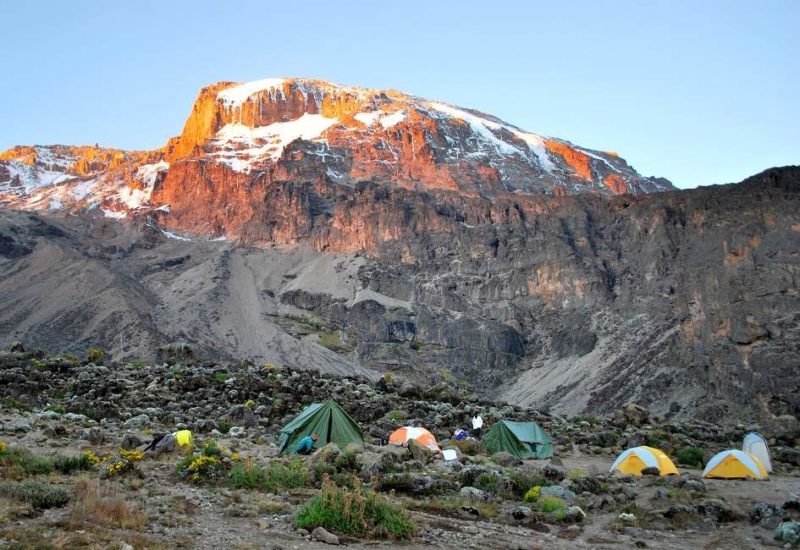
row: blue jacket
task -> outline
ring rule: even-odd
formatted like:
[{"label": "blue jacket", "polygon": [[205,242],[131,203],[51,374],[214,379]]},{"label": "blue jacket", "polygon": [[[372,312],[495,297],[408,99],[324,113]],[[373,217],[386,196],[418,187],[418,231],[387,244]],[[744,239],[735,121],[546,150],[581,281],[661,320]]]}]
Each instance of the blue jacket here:
[{"label": "blue jacket", "polygon": [[313,448],[314,442],[311,436],[309,435],[299,440],[296,447],[296,452],[300,453],[309,451]]}]

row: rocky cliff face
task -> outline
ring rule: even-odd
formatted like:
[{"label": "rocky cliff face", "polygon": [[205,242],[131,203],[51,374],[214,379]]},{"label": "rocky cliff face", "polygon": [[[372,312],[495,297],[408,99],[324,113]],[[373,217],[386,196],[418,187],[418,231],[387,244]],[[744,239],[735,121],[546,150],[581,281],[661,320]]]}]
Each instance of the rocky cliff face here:
[{"label": "rocky cliff face", "polygon": [[359,372],[373,377],[386,370],[417,380],[442,380],[470,391],[564,413],[609,412],[634,400],[665,416],[770,420],[784,414],[798,415],[798,251],[800,247],[800,169],[774,169],[737,185],[677,192],[666,181],[640,177],[620,157],[528,133],[488,115],[394,92],[345,87],[313,80],[277,79],[244,84],[221,83],[202,90],[182,133],[159,151],[134,153],[93,148],[44,147],[16,148],[0,157],[0,198],[6,206],[47,211],[52,221],[10,212],[0,222],[0,324],[6,340],[20,339],[58,351],[100,344],[120,357],[148,356],[164,341],[186,340],[209,358],[245,357],[340,373]]},{"label": "rocky cliff face", "polygon": [[[351,87],[310,79],[269,79],[243,84],[223,82],[202,89],[180,136],[172,139],[161,149],[148,152],[130,152],[94,147],[46,146],[18,147],[0,154],[0,204],[38,210],[84,210],[98,207],[113,218],[157,208],[195,212],[196,221],[215,219],[206,226],[235,239],[239,224],[217,216],[221,199],[236,220],[257,209],[263,198],[263,181],[321,181],[349,188],[366,181],[417,190],[449,189],[471,195],[492,196],[503,193],[565,195],[590,191],[601,194],[637,194],[673,188],[667,180],[641,177],[617,154],[589,150],[564,141],[527,132],[487,114],[393,91]],[[207,200],[185,189],[195,190],[200,181],[211,190]],[[191,223],[191,230],[198,230],[199,224]],[[174,220],[176,228],[186,220]]]},{"label": "rocky cliff face", "polygon": [[[415,191],[385,184],[363,183],[344,193],[338,185],[322,182],[270,182],[267,177],[226,189],[265,194],[264,204],[244,216],[236,229],[245,247],[157,228],[161,211],[124,225],[95,216],[72,216],[54,224],[10,212],[0,227],[0,323],[6,341],[21,339],[50,349],[79,351],[97,343],[121,358],[149,357],[161,343],[186,339],[206,358],[238,356],[335,372],[392,373],[407,379],[441,381],[471,391],[565,414],[610,412],[633,400],[669,417],[769,421],[800,412],[797,350],[800,339],[797,253],[800,247],[800,168],[771,170],[738,185],[630,197],[502,195],[491,199],[445,190]],[[208,193],[217,175],[209,172],[207,185],[188,186],[186,192]],[[215,231],[214,223],[229,223],[226,217],[199,228],[199,233]]]}]

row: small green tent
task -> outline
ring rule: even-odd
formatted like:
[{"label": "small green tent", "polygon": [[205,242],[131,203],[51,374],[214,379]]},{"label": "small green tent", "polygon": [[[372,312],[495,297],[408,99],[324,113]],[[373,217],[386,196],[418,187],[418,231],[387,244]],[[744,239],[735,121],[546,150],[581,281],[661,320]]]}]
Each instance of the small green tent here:
[{"label": "small green tent", "polygon": [[492,454],[505,451],[520,458],[532,458],[541,459],[553,457],[553,446],[551,437],[535,422],[517,422],[502,420],[494,425],[486,434],[482,440],[486,448]]},{"label": "small green tent", "polygon": [[279,441],[279,455],[287,452],[294,453],[297,442],[305,436],[315,433],[319,435],[319,440],[316,445],[320,447],[332,442],[342,448],[351,443],[364,444],[362,429],[356,423],[336,402],[330,400],[323,403],[312,403],[282,429]]}]

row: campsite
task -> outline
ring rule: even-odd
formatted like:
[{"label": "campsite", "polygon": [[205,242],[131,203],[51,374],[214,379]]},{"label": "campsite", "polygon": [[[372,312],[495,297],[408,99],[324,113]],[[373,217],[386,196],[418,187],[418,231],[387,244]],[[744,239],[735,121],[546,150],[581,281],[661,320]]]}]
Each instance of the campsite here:
[{"label": "campsite", "polygon": [[[0,540],[8,547],[35,547],[56,539],[61,547],[166,548],[176,545],[206,548],[324,548],[331,542],[364,548],[386,539],[402,547],[573,548],[578,546],[651,548],[743,546],[784,546],[775,536],[781,526],[796,526],[800,515],[800,465],[797,453],[797,425],[788,423],[761,438],[749,437],[748,453],[741,452],[747,434],[763,427],[674,421],[653,417],[644,407],[630,405],[611,417],[567,418],[459,394],[445,384],[425,388],[388,375],[377,382],[245,363],[228,367],[177,364],[117,366],[120,379],[109,379],[106,367],[87,363],[66,369],[33,367],[24,353],[3,352],[0,362],[14,400],[5,400],[0,417],[0,467],[4,499]],[[375,503],[392,519],[392,531],[385,532],[366,507],[364,528],[314,530],[315,506],[343,497]],[[734,479],[703,478],[703,470],[717,453],[742,454],[744,464],[766,450],[771,463],[765,479],[754,480],[733,471]],[[166,452],[141,452],[156,435],[191,430],[192,448],[178,443]],[[87,493],[125,513],[123,522],[78,504]],[[300,439],[312,432],[320,436],[311,455],[298,457],[293,451]],[[484,430],[480,441],[468,435],[458,441],[451,437],[461,429],[471,435],[471,419],[481,415]],[[47,492],[28,502],[16,492],[24,484]],[[61,392],[71,387],[92,388],[76,400]],[[653,450],[662,451],[678,474],[672,474]],[[42,471],[32,470],[13,457],[26,457]],[[616,461],[624,461],[627,472],[610,471]],[[452,451],[456,459],[444,460],[444,451]]]}]

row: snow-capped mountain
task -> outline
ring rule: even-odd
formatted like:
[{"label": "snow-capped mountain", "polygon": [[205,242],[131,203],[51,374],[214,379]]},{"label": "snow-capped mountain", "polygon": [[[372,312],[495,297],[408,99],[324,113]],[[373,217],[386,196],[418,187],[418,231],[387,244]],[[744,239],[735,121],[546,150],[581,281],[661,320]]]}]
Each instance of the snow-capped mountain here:
[{"label": "snow-capped mountain", "polygon": [[161,149],[147,152],[131,152],[95,147],[48,146],[17,147],[0,154],[0,204],[26,209],[100,209],[108,217],[124,217],[139,210],[158,209],[166,211],[187,194],[187,173],[200,169],[218,188],[242,186],[266,177],[271,181],[321,181],[336,185],[353,186],[362,181],[391,184],[408,189],[428,190],[441,189],[488,196],[507,193],[560,195],[587,192],[610,194],[639,194],[673,189],[667,180],[642,177],[615,153],[589,150],[559,139],[540,136],[480,112],[393,91],[344,86],[316,79],[264,79],[244,84],[222,82],[202,89],[180,136],[173,138]]}]

